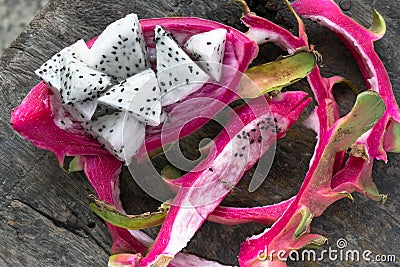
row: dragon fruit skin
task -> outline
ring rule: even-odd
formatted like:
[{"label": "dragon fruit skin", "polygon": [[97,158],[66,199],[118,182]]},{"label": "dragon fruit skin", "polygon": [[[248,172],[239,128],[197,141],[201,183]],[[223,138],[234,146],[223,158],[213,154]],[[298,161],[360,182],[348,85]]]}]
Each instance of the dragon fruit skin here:
[{"label": "dragon fruit skin", "polygon": [[63,130],[56,125],[51,108],[49,95],[52,95],[50,90],[42,81],[32,89],[30,93],[26,96],[21,105],[12,111],[11,122],[13,129],[32,142],[37,147],[48,150],[54,153],[60,165],[62,167],[65,155],[71,156],[80,155],[106,155],[109,153],[100,147],[102,146],[89,136],[80,130],[72,132]]},{"label": "dragon fruit skin", "polygon": [[299,116],[311,99],[304,99],[306,94],[302,92],[287,92],[276,97],[269,102],[271,113],[265,107],[265,98],[260,104],[260,99],[255,99],[247,105],[236,110],[237,116],[232,116],[224,131],[214,139],[215,148],[195,169],[179,179],[170,182],[180,186],[176,196],[170,205],[170,209],[157,237],[148,254],[140,260],[139,266],[167,266],[168,262],[182,249],[184,248],[203,223],[241,178],[245,171],[252,167],[262,155],[276,142],[273,134],[259,126],[266,118],[275,117],[278,121],[277,126],[282,130],[275,134],[278,138],[282,137]]},{"label": "dragon fruit skin", "polygon": [[[315,192],[311,193],[307,186],[309,176],[307,176],[297,196],[296,200],[305,197],[305,202],[309,205],[302,206],[294,201],[284,213],[277,223],[272,226],[272,228],[257,236],[251,238],[242,245],[239,261],[242,266],[286,266],[286,263],[277,260],[260,262],[254,256],[259,251],[267,246],[269,250],[276,250],[283,249],[287,251],[300,248],[308,243],[317,243],[321,244],[325,241],[323,237],[316,235],[305,234],[301,237],[302,241],[297,240],[289,235],[281,236],[280,230],[288,231],[293,233],[299,226],[299,218],[306,219],[308,224],[303,225],[305,232],[309,232],[309,225],[313,216],[317,216],[331,203],[338,199],[339,195],[345,196],[354,191],[358,191],[371,198],[377,200],[385,200],[385,196],[379,195],[375,185],[372,181],[371,177],[372,167],[372,160],[368,162],[362,158],[351,155],[342,169],[338,170],[337,166],[341,166],[341,164],[332,163],[332,178],[327,177],[328,180],[323,182],[324,183],[332,181],[331,185],[325,189],[325,195],[322,199],[317,196],[312,197]],[[318,101],[319,105],[311,115],[308,121],[310,127],[316,130],[319,140],[311,164],[310,170],[308,174],[312,171],[312,166],[316,164],[316,160],[320,159],[322,151],[326,144],[321,141],[329,137],[329,124],[321,125],[321,122],[336,122],[331,109],[332,103],[330,100],[325,107],[321,107],[322,101]],[[249,13],[243,18],[248,25],[251,24],[250,33],[256,36],[260,40],[265,40],[259,36],[266,35],[270,32],[282,32],[288,34],[284,30],[272,23],[253,15]],[[339,78],[329,80],[327,79],[320,79],[320,74],[315,70],[308,76],[308,80],[318,100],[318,95],[330,93],[331,90],[323,90],[323,88],[330,88],[332,87],[316,86],[318,80],[327,85],[336,82]],[[395,133],[397,124],[388,124],[391,128],[391,137],[384,139],[389,141],[384,146],[389,147],[396,152],[396,138]],[[288,48],[298,44],[298,37],[291,37],[289,33],[285,38],[279,40]],[[300,1],[307,7],[311,9],[316,8],[325,9],[321,2],[305,1]],[[390,106],[397,108],[397,105],[392,103],[378,122],[373,128],[380,127],[381,122],[385,119],[386,114],[391,110]],[[328,13],[333,17],[340,21],[351,20],[343,15],[340,11],[340,15]],[[394,96],[389,87],[389,92],[385,92],[382,98],[387,106],[387,94]],[[316,203],[321,202],[320,207],[309,208],[312,202]],[[343,163],[343,156],[338,152],[334,158],[339,159]],[[301,33],[303,27],[300,24],[299,28]],[[364,136],[369,134],[373,130],[369,130]],[[295,1],[294,6],[298,11],[297,5]],[[308,201],[307,195],[312,196]],[[382,77],[387,77],[386,72]],[[385,131],[380,131],[381,136]],[[329,196],[328,191],[332,191]],[[291,239],[293,243],[287,241]],[[322,20],[320,16],[318,20]],[[376,55],[372,48],[372,52]],[[297,220],[294,216],[298,216]]]},{"label": "dragon fruit skin", "polygon": [[[287,254],[292,250],[301,248],[307,245],[322,245],[327,239],[317,234],[309,234],[311,221],[313,217],[320,216],[327,206],[338,200],[346,197],[351,198],[349,192],[344,191],[340,192],[332,191],[330,183],[335,161],[335,156],[338,151],[344,150],[356,141],[357,138],[367,131],[381,118],[385,111],[385,107],[384,103],[377,93],[372,91],[367,91],[360,94],[357,98],[356,104],[350,113],[337,121],[329,132],[323,138],[320,142],[325,148],[321,151],[317,151],[311,164],[300,190],[295,199],[273,226],[261,234],[247,239],[241,246],[239,258],[240,266],[286,266],[286,263],[282,262],[275,258],[268,258],[264,261],[260,261],[257,253],[267,246],[268,251],[277,251],[284,250]],[[369,115],[365,115],[368,110]]]},{"label": "dragon fruit skin", "polygon": [[[344,15],[340,9],[340,7],[330,0],[317,1],[315,0],[298,0],[292,3],[293,8],[302,16],[316,21],[332,30],[342,41],[354,56],[366,81],[367,87],[379,93],[384,101],[387,108],[386,113],[373,129],[357,143],[364,145],[369,158],[374,158],[386,161],[387,159],[383,144],[385,137],[385,132],[387,128],[390,131],[386,134],[390,136],[386,140],[386,147],[396,146],[395,142],[400,140],[400,134],[392,129],[399,128],[400,118],[400,110],[394,97],[389,77],[382,62],[379,57],[375,52],[373,42],[383,37],[386,27],[384,20],[375,10],[373,14],[374,20],[370,29],[366,29],[350,18]],[[388,128],[389,121],[393,125]]]}]

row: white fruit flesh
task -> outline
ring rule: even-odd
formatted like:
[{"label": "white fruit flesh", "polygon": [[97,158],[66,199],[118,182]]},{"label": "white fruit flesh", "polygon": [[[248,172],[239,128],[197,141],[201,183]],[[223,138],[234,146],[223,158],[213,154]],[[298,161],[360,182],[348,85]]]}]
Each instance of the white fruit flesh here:
[{"label": "white fruit flesh", "polygon": [[184,47],[189,53],[208,74],[216,81],[220,81],[222,73],[222,64],[224,56],[226,39],[226,29],[217,29],[202,33],[193,36],[185,43]]},{"label": "white fruit flesh", "polygon": [[160,93],[155,73],[150,68],[127,79],[119,84],[114,86],[98,99],[99,103],[111,106],[119,110],[128,112],[128,113],[133,115],[139,120],[152,126],[160,125],[161,110]]},{"label": "white fruit flesh", "polygon": [[196,91],[209,81],[210,79],[209,75],[202,70],[182,49],[175,41],[170,33],[166,32],[161,26],[156,26],[155,29],[156,54],[157,60],[157,77],[162,96],[162,105],[165,106],[174,103],[183,99],[190,94]]}]

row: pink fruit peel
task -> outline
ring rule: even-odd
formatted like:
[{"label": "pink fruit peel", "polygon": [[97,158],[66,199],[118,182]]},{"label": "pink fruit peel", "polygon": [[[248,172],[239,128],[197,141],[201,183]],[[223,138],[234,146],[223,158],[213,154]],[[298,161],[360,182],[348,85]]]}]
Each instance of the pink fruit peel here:
[{"label": "pink fruit peel", "polygon": [[[249,238],[242,244],[239,257],[239,262],[241,266],[274,266],[279,259],[275,258],[266,258],[264,262],[259,260],[257,252],[267,247],[269,251],[276,251],[283,250],[287,253],[294,249],[299,249],[307,245],[314,244],[320,244],[325,240],[321,235],[310,234],[310,224],[313,217],[320,216],[327,207],[334,202],[345,197],[352,198],[349,192],[343,191],[338,192],[332,190],[331,183],[336,153],[345,150],[355,142],[357,138],[372,127],[381,117],[385,111],[385,107],[383,102],[377,93],[372,91],[367,91],[358,95],[356,103],[351,112],[337,121],[329,132],[320,140],[320,144],[324,144],[324,149],[316,152],[313,160],[307,173],[303,183],[295,199],[276,222],[270,228],[260,235]],[[369,114],[365,116],[366,110],[369,110]]]},{"label": "pink fruit peel", "polygon": [[400,139],[399,133],[393,132],[394,127],[388,128],[388,123],[391,122],[396,125],[400,122],[400,110],[395,100],[392,89],[389,77],[382,62],[374,49],[374,41],[378,40],[383,37],[386,30],[386,26],[382,16],[374,9],[372,26],[368,29],[365,28],[352,19],[345,15],[333,1],[329,0],[318,1],[314,0],[297,0],[292,3],[293,8],[302,16],[316,21],[320,24],[329,28],[339,37],[353,55],[359,66],[368,88],[379,93],[386,105],[387,109],[380,122],[368,133],[360,139],[357,143],[365,146],[368,157],[386,161],[387,157],[383,144],[386,135],[391,136],[387,138],[387,147],[396,146],[388,143],[394,143]]}]

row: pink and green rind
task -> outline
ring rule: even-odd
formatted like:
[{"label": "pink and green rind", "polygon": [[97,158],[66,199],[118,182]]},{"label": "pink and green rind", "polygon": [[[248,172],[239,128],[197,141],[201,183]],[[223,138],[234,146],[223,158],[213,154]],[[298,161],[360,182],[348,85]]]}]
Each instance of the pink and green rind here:
[{"label": "pink and green rind", "polygon": [[[330,0],[316,1],[318,0],[297,0],[291,4],[298,14],[306,18],[310,18],[327,27],[333,31],[342,41],[353,55],[359,66],[368,88],[372,89],[380,94],[387,107],[386,113],[378,123],[367,136],[362,138],[358,143],[366,145],[366,151],[369,157],[386,161],[386,154],[383,143],[387,140],[386,147],[396,147],[400,138],[399,133],[393,130],[396,126],[388,129],[388,124],[397,125],[400,123],[400,111],[395,99],[392,89],[389,77],[382,62],[374,49],[374,41],[379,40],[384,34],[386,27],[384,20],[378,12],[374,11],[373,15],[374,19],[372,27],[368,30],[352,19],[346,16],[334,2]],[[389,130],[387,134],[384,136],[387,129]]]},{"label": "pink and green rind", "polygon": [[[363,133],[372,127],[380,118],[383,114],[385,110],[384,104],[376,93],[370,91],[360,94],[354,109],[346,116],[337,121],[327,135],[319,142],[324,145],[324,149],[316,152],[312,163],[301,188],[295,199],[274,225],[261,234],[248,239],[242,244],[239,259],[240,266],[275,266],[279,260],[275,258],[264,261],[260,261],[257,257],[259,251],[265,247],[271,250],[277,251],[282,250],[286,251],[285,256],[292,250],[301,248],[312,243],[321,244],[325,239],[318,235],[310,235],[310,224],[313,217],[320,216],[325,209],[334,202],[345,197],[352,198],[347,191],[335,191],[331,189],[330,177],[333,173],[336,153],[345,149],[349,146]],[[357,118],[369,108],[375,112],[361,118]]]}]

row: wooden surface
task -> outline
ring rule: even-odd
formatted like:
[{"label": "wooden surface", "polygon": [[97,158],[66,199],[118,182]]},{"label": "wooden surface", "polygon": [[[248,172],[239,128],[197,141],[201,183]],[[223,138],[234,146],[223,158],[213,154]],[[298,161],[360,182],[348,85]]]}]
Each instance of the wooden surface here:
[{"label": "wooden surface", "polygon": [[[48,4],[4,54],[0,63],[0,159],[0,266],[106,266],[111,241],[105,226],[89,209],[86,199],[88,193],[93,192],[82,173],[67,174],[59,168],[55,159],[49,152],[40,150],[13,132],[9,125],[10,112],[39,80],[33,72],[39,65],[56,52],[79,38],[90,39],[99,34],[106,25],[130,12],[138,13],[140,18],[178,15],[197,16],[218,21],[244,29],[239,20],[242,9],[232,1],[169,0],[161,1],[83,1],[51,0]],[[400,222],[399,209],[400,193],[399,186],[400,155],[390,154],[388,164],[375,162],[373,176],[380,191],[389,195],[387,203],[381,205],[356,194],[354,203],[344,200],[334,204],[319,218],[312,222],[312,231],[327,236],[333,249],[338,238],[345,238],[349,244],[348,249],[370,249],[374,254],[397,254],[397,261],[400,262]],[[279,144],[274,165],[267,180],[261,189],[251,194],[245,190],[250,179],[244,178],[239,187],[223,202],[228,205],[253,206],[276,202],[296,193],[306,172],[316,136],[298,123]],[[399,59],[400,55],[400,2],[392,1],[352,0],[348,13],[367,27],[371,21],[371,8],[375,7],[386,19],[387,31],[385,38],[376,43],[376,49],[385,64],[391,78],[398,103],[400,99]],[[230,227],[206,223],[188,246],[187,251],[228,264],[235,264],[240,242],[248,236],[261,232],[264,227],[254,224]],[[349,53],[329,31],[309,22],[310,40],[324,56],[323,72],[326,76],[339,74],[351,79],[362,89],[364,84],[356,66]],[[147,196],[133,183],[128,171],[124,169],[122,177],[122,198],[128,212],[133,213],[155,209],[158,203]],[[288,17],[282,0],[272,1],[251,1],[252,9],[287,27],[293,27],[294,21]],[[215,135],[218,131],[214,124],[210,122],[205,129],[182,141],[185,152],[197,147],[197,142],[202,138]],[[354,98],[347,88],[338,87],[336,91],[343,110],[348,110]],[[366,263],[342,262],[307,263],[307,266],[366,266]],[[281,52],[271,45],[261,47],[264,58],[272,59]],[[304,262],[289,264],[293,266],[305,266]],[[303,88],[306,83],[298,83],[294,88]],[[149,233],[154,237],[157,229],[150,229]]]}]

